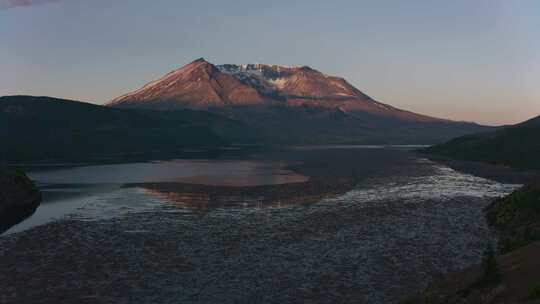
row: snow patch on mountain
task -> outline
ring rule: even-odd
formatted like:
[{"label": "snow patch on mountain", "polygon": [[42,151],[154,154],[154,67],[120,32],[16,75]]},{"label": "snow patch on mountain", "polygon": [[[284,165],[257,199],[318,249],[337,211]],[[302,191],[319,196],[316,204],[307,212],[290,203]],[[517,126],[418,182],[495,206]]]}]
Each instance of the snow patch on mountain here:
[{"label": "snow patch on mountain", "polygon": [[282,89],[287,81],[285,77],[280,77],[284,72],[293,68],[291,67],[276,65],[254,64],[243,64],[241,65],[227,64],[215,66],[222,72],[231,75],[235,77],[244,83],[252,85],[256,87],[264,93],[270,94],[275,92],[277,90]]},{"label": "snow patch on mountain", "polygon": [[268,81],[278,89],[283,89],[287,83],[288,81],[288,79],[286,78],[278,78],[274,79],[271,79]]}]

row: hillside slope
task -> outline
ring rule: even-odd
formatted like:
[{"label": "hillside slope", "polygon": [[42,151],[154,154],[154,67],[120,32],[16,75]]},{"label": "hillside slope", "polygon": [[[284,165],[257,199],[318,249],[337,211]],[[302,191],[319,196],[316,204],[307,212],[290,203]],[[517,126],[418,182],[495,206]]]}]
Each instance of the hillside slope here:
[{"label": "hillside slope", "polygon": [[499,250],[503,253],[507,253],[518,248],[526,245],[535,241],[540,241],[540,182],[531,185],[527,185],[515,191],[506,197],[496,200],[487,210],[487,218],[489,223],[501,232],[501,236],[498,246]]},{"label": "hillside slope", "polygon": [[434,283],[429,287],[403,302],[405,304],[446,304],[450,303],[471,304],[537,304],[540,300],[540,258],[540,242],[534,242],[497,258],[497,263],[501,278],[500,282],[494,286],[482,284],[483,271],[480,265],[471,267],[462,272],[451,274],[444,279]]},{"label": "hillside slope", "polygon": [[534,184],[518,189],[506,197],[497,200],[486,209],[488,222],[500,231],[500,239],[498,245],[500,256],[496,258],[494,269],[499,271],[487,271],[486,266],[476,265],[458,273],[451,274],[444,279],[434,283],[424,290],[407,300],[406,303],[423,303],[427,304],[446,303],[496,304],[513,303],[538,303],[540,297],[540,185]]},{"label": "hillside slope", "polygon": [[53,159],[78,159],[90,157],[105,157],[113,155],[132,155],[144,153],[171,153],[187,147],[215,146],[224,144],[238,133],[244,132],[245,126],[236,122],[209,113],[185,110],[166,113],[156,113],[152,111],[138,111],[117,109],[74,101],[45,97],[19,96],[0,97],[0,141],[3,147],[0,153],[0,160],[9,161]]},{"label": "hillside slope", "polygon": [[478,161],[504,165],[519,168],[540,169],[540,116],[522,123],[492,132],[477,134],[456,138],[446,143],[430,147],[422,150],[423,152],[461,160]]},{"label": "hillside slope", "polygon": [[35,212],[41,201],[41,194],[33,182],[21,171],[12,169],[8,169],[0,167],[0,234],[7,230],[14,225],[18,223]]}]

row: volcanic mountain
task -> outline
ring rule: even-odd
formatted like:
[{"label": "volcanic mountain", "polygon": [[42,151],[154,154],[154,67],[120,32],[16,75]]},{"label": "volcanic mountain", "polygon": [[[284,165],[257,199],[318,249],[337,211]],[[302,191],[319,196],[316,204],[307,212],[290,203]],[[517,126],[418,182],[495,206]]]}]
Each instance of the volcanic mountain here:
[{"label": "volcanic mountain", "polygon": [[403,110],[379,102],[368,96],[340,77],[330,76],[308,67],[294,67],[260,64],[235,65],[231,64],[214,65],[201,58],[162,77],[149,83],[137,90],[114,99],[107,105],[113,107],[164,110],[191,109],[211,111],[248,124],[259,131],[268,141],[275,143],[388,143],[393,144],[416,143],[432,143],[444,141],[453,137],[485,130],[485,127],[470,123],[458,122],[426,116]]}]

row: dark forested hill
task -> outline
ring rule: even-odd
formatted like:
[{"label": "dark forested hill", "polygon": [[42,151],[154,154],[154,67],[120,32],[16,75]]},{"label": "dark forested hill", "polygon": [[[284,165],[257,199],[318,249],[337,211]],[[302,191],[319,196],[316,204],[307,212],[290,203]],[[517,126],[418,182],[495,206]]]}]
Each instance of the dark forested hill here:
[{"label": "dark forested hill", "polygon": [[210,113],[185,110],[164,113],[110,108],[81,102],[45,97],[19,96],[0,97],[0,140],[2,147],[0,151],[0,160],[5,161],[56,159],[77,159],[113,155],[130,155],[142,153],[171,153],[183,148],[222,145],[232,141],[242,141],[245,137],[246,129],[243,124]]},{"label": "dark forested hill", "polygon": [[518,168],[540,169],[540,116],[519,124],[501,129],[494,132],[484,133],[460,137],[443,144],[433,146],[422,150],[424,152],[462,160],[479,161],[510,166]]}]

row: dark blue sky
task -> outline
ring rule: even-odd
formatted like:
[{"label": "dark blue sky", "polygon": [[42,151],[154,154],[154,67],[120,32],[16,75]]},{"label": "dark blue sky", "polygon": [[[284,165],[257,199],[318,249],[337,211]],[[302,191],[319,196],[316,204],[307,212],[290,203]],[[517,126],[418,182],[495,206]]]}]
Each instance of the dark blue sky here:
[{"label": "dark blue sky", "polygon": [[361,90],[382,102],[421,113],[461,120],[467,120],[490,124],[513,123],[540,114],[540,0],[373,1],[310,1],[202,0],[193,1],[165,0],[142,1],[80,0],[0,0],[0,95],[17,94],[46,95],[102,103],[133,89],[199,57],[204,57],[213,63],[263,63],[293,65],[308,65],[329,74],[342,76]]}]

